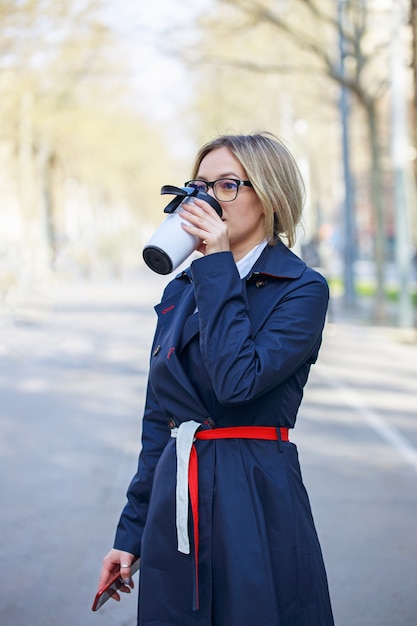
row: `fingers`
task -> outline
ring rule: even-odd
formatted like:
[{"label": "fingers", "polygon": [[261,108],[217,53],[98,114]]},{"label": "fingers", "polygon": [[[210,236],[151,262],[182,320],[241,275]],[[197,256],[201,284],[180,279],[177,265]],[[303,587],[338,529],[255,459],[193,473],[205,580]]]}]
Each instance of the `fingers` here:
[{"label": "fingers", "polygon": [[98,583],[98,588],[100,589],[107,585],[110,581],[118,572],[119,568],[119,564],[113,562],[108,559],[109,555],[103,559],[103,564]]},{"label": "fingers", "polygon": [[[98,585],[98,588],[101,589],[106,586],[118,575],[122,578],[125,584],[120,587],[119,591],[126,593],[130,593],[134,586],[131,576],[131,565],[135,557],[133,554],[115,549],[112,549],[103,560],[103,563]],[[120,596],[117,592],[111,597],[117,601],[120,601]]]},{"label": "fingers", "polygon": [[[119,566],[120,576],[126,585],[130,585],[131,588],[133,588],[133,583],[131,577],[131,565],[135,558],[133,554],[127,553],[129,552],[118,551],[117,557],[119,562]],[[130,592],[130,590],[126,587],[120,591]]]},{"label": "fingers", "polygon": [[120,564],[120,575],[123,580],[126,584],[131,584],[132,580],[131,579],[131,573],[130,566],[133,559],[129,562],[129,558],[128,560],[127,558],[125,562]]},{"label": "fingers", "polygon": [[207,202],[193,198],[192,202],[182,203],[180,211],[181,215],[193,223],[197,223],[206,220],[213,223],[222,223],[222,219],[213,208]]},{"label": "fingers", "polygon": [[130,593],[133,588],[134,590],[134,584],[133,579],[130,579],[130,582],[123,585],[119,588],[119,591],[125,593]]},{"label": "fingers", "polygon": [[182,206],[181,211],[181,218],[187,220],[181,224],[185,231],[201,239],[204,243],[204,252],[207,254],[215,252],[230,250],[229,243],[227,226],[209,204],[199,200],[194,199],[194,204],[188,203]]}]

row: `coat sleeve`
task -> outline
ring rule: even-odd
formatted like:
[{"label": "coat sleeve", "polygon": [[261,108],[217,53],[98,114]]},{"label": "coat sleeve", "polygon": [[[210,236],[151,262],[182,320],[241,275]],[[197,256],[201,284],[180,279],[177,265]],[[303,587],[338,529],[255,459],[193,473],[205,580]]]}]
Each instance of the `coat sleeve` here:
[{"label": "coat sleeve", "polygon": [[[275,277],[270,280],[275,281],[274,294],[276,299],[270,307],[270,313],[262,327],[253,336],[245,286],[238,273],[231,252],[221,252],[193,261],[192,270],[200,321],[200,350],[217,398],[222,405],[237,405],[255,399],[280,384],[304,364],[314,362],[317,357],[328,304],[328,287],[324,277],[308,268],[300,278],[284,279],[286,283],[283,289],[281,279]],[[260,306],[265,295],[259,289]]]},{"label": "coat sleeve", "polygon": [[114,544],[115,548],[140,556],[140,550],[142,535],[146,520],[152,487],[154,472],[160,456],[170,437],[170,432],[167,426],[167,420],[160,407],[149,382],[148,383],[142,430],[142,448],[139,456],[138,469],[129,486],[127,493],[127,502],[122,512],[118,525]]}]

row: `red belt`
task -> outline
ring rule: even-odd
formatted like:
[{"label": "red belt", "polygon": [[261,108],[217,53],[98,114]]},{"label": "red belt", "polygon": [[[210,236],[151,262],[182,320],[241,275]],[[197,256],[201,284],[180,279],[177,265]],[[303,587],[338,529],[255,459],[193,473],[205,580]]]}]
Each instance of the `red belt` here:
[{"label": "red belt", "polygon": [[276,440],[289,441],[289,429],[281,427],[279,429],[280,437],[278,437],[278,428],[274,427],[260,426],[239,426],[237,427],[229,427],[204,430],[197,431],[195,434],[195,439],[201,440],[224,439],[234,438],[253,439]]},{"label": "red belt", "polygon": [[[276,440],[289,441],[288,428],[264,427],[266,426],[240,426],[236,427],[230,427],[202,430],[195,432],[195,439],[200,440],[229,439],[235,438],[248,439]],[[194,444],[191,449],[189,464],[188,478],[190,499],[193,522],[194,545],[195,565],[195,597],[194,608],[199,609],[198,568],[199,538],[199,533],[198,526],[199,522],[198,491],[198,458]]]}]

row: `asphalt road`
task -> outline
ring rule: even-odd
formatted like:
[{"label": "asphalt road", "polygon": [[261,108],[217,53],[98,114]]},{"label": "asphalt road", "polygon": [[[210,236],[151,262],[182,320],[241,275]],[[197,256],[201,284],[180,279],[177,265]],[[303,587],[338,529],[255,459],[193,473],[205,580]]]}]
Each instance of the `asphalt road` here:
[{"label": "asphalt road", "polygon": [[[96,285],[61,285],[48,294],[12,311],[0,311],[0,470],[3,478],[0,489],[0,560],[2,581],[0,587],[0,626],[135,626],[136,591],[118,604],[109,601],[97,614],[90,611],[102,558],[110,547],[127,485],[136,467],[149,350],[155,321],[153,310],[166,280],[145,269],[134,281]],[[417,626],[417,345],[408,343],[394,329],[366,327],[339,321],[328,325],[319,362],[313,369],[292,440],[299,446],[301,463],[325,557],[337,626]]]}]

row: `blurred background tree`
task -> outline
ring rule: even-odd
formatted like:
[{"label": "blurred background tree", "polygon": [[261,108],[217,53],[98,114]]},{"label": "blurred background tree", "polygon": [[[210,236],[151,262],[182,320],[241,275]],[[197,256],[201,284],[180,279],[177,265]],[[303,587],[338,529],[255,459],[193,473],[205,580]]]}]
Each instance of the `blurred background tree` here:
[{"label": "blurred background tree", "polygon": [[[416,99],[415,60],[416,0],[184,0],[179,6],[163,0],[151,4],[122,0],[115,7],[110,0],[22,0],[15,2],[0,1],[0,260],[0,291],[14,293],[31,285],[49,284],[51,276],[121,275],[140,264],[141,247],[161,218],[160,185],[170,182],[180,184],[187,178],[195,148],[218,133],[268,129],[280,136],[295,154],[307,186],[306,209],[296,251],[328,277],[334,294],[343,293],[345,307],[355,309],[372,296],[372,317],[382,323],[394,317],[400,326],[412,325],[417,223],[414,180]],[[158,67],[155,62],[149,50],[159,55]],[[156,114],[163,105],[165,118]]]},{"label": "blurred background tree", "polygon": [[[360,0],[296,0],[292,3],[285,0],[218,0],[212,14],[201,21],[203,40],[187,58],[200,76],[202,108],[210,126],[217,127],[224,117],[225,107],[236,126],[270,126],[293,143],[300,160],[304,151],[309,167],[309,227],[305,233],[306,244],[316,241],[320,232],[329,233],[335,225],[339,226],[337,249],[342,253],[346,305],[355,306],[354,277],[353,269],[358,258],[374,261],[376,282],[374,316],[381,321],[386,319],[387,276],[388,262],[395,257],[394,246],[400,248],[397,257],[399,280],[400,318],[404,325],[411,324],[411,251],[417,240],[416,229],[415,183],[409,175],[413,141],[407,127],[407,99],[410,104],[411,54],[409,26],[410,6],[398,0],[379,2]],[[402,131],[400,163],[394,163],[392,153]],[[406,84],[398,84],[399,71],[404,71]],[[294,138],[302,127],[303,137]],[[341,177],[346,185],[342,192]]]},{"label": "blurred background tree", "polygon": [[164,143],[161,129],[144,118],[134,106],[128,66],[118,48],[118,41],[103,18],[104,3],[93,0],[77,1],[28,0],[0,3],[0,153],[1,165],[0,194],[2,199],[0,212],[2,265],[0,287],[3,291],[36,288],[49,284],[52,272],[89,274],[101,265],[118,272],[123,265],[136,265],[140,255],[141,239],[151,229],[157,194],[166,177],[174,176],[175,167]]}]

